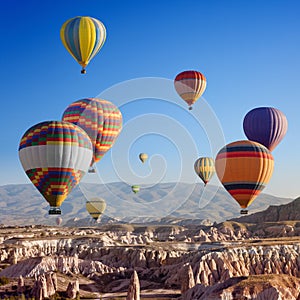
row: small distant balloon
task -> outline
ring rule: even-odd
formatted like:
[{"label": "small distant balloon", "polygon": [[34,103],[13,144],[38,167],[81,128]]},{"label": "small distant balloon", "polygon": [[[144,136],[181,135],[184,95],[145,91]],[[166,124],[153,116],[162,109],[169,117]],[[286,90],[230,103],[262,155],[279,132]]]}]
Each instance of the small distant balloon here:
[{"label": "small distant balloon", "polygon": [[259,107],[255,108],[248,112],[244,118],[243,125],[244,132],[248,139],[254,141],[258,142],[266,147],[271,151],[280,143],[286,134],[288,126],[287,118],[281,111],[275,108],[269,107]]},{"label": "small distant balloon", "polygon": [[56,219],[56,223],[59,227],[60,226],[62,222],[62,218],[61,217],[57,217]]},{"label": "small distant balloon", "polygon": [[86,202],[86,209],[91,216],[95,221],[97,221],[99,217],[103,214],[106,208],[106,203],[104,199],[96,197],[92,198]]},{"label": "small distant balloon", "polygon": [[136,185],[134,185],[130,188],[132,188],[132,190],[135,194],[139,192],[140,190],[140,186]]},{"label": "small distant balloon", "polygon": [[208,183],[214,174],[215,172],[214,161],[212,158],[208,157],[201,157],[197,159],[194,164],[194,168],[197,175],[201,178],[205,185]]},{"label": "small distant balloon", "polygon": [[143,164],[144,163],[146,163],[144,162],[148,159],[148,155],[145,153],[141,153],[139,154],[139,158]]},{"label": "small distant balloon", "polygon": [[180,97],[189,105],[189,109],[191,110],[192,109],[192,105],[201,97],[204,92],[206,88],[206,80],[205,76],[201,73],[197,71],[191,70],[187,71],[184,71],[180,73],[175,77],[174,84],[176,90]]},{"label": "small distant balloon", "polygon": [[60,31],[60,35],[63,45],[72,56],[82,67],[81,73],[83,74],[87,73],[85,69],[89,63],[95,56],[100,50],[104,44],[106,39],[106,31],[105,27],[102,22],[94,18],[86,16],[80,16],[69,19],[62,26]]}]

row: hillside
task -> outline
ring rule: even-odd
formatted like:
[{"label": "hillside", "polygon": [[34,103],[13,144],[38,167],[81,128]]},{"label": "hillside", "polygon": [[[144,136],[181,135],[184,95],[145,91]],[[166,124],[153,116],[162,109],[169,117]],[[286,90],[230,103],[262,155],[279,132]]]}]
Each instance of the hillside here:
[{"label": "hillside", "polygon": [[249,215],[234,219],[232,220],[242,223],[253,223],[274,222],[287,221],[300,220],[300,197],[289,203],[277,206],[272,205],[267,208],[266,210]]}]

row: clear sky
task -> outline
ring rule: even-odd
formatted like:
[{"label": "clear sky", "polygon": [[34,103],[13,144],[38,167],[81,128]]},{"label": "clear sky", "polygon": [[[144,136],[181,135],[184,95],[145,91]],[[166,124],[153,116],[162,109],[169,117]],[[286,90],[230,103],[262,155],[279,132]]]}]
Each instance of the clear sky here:
[{"label": "clear sky", "polygon": [[[124,118],[124,128],[118,141],[97,166],[104,182],[121,180],[130,184],[134,181],[168,181],[177,180],[198,182],[192,165],[197,156],[215,156],[214,139],[218,139],[217,145],[222,144],[219,134],[207,136],[207,129],[201,126],[207,116],[204,112],[210,111],[217,121],[210,126],[220,126],[226,143],[246,138],[242,128],[243,117],[252,108],[260,106],[271,106],[280,109],[287,117],[289,124],[288,133],[273,153],[275,164],[273,176],[265,192],[276,196],[299,197],[300,135],[299,106],[300,92],[300,17],[300,4],[298,0],[280,1],[199,1],[195,0],[171,1],[78,0],[48,1],[26,0],[1,1],[0,17],[1,45],[0,49],[1,65],[1,99],[2,115],[0,119],[2,131],[0,185],[29,182],[18,159],[18,144],[24,132],[34,124],[47,120],[60,120],[62,113],[71,102],[87,97],[109,95],[117,97],[107,99],[119,105]],[[62,24],[70,18],[84,15],[95,17],[103,22],[107,30],[107,39],[102,49],[88,66],[86,75],[80,75],[80,67],[62,45],[59,34]],[[172,89],[172,81],[178,72],[195,68],[207,77],[207,87],[202,99],[195,104],[195,111],[191,114]],[[147,77],[158,78],[162,86],[153,85],[154,90],[159,89],[159,93],[153,94],[141,85],[140,77],[151,85],[152,81]],[[148,152],[152,158],[143,170],[136,156],[141,152]],[[139,99],[133,100],[129,93],[137,86]],[[164,93],[168,94],[167,99],[161,99]],[[126,163],[119,162],[121,155]]]}]

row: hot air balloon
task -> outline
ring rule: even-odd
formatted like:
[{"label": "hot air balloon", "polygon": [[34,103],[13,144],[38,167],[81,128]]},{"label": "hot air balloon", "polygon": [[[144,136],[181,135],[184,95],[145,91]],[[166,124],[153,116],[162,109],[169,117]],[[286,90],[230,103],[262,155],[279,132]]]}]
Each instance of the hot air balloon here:
[{"label": "hot air balloon", "polygon": [[86,202],[86,208],[88,212],[95,221],[97,221],[100,215],[104,212],[106,208],[106,201],[100,198],[95,197]]},{"label": "hot air balloon", "polygon": [[132,188],[132,190],[135,194],[139,192],[140,190],[140,186],[136,185],[134,185],[130,188]]},{"label": "hot air balloon", "polygon": [[72,123],[59,121],[47,121],[36,124],[27,130],[21,139],[19,147],[19,157],[22,165],[28,177],[50,205],[49,214],[61,214],[60,207],[64,200],[85,174],[88,170],[93,154],[93,150],[92,143],[85,131]]},{"label": "hot air balloon", "polygon": [[197,159],[194,164],[194,168],[197,175],[201,178],[205,185],[206,185],[214,174],[215,172],[214,164],[214,160],[212,158],[208,157],[201,157]]},{"label": "hot air balloon", "polygon": [[205,76],[201,73],[197,71],[191,71],[184,71],[178,74],[175,79],[174,82],[175,88],[180,97],[189,105],[189,109],[191,110],[192,109],[192,105],[199,99],[204,92],[206,88],[206,80]]},{"label": "hot air balloon", "polygon": [[100,51],[106,39],[106,31],[105,27],[102,22],[94,18],[86,16],[77,16],[66,21],[62,26],[60,31],[60,35],[62,42],[64,46],[72,56],[82,67],[81,73],[85,75],[86,71],[85,68],[96,54]]},{"label": "hot air balloon", "polygon": [[139,156],[139,158],[143,164],[148,158],[148,155],[145,153],[140,153]]},{"label": "hot air balloon", "polygon": [[56,219],[56,223],[59,227],[60,226],[62,222],[62,218],[61,217],[57,217]]},{"label": "hot air balloon", "polygon": [[287,119],[285,115],[279,110],[275,108],[269,107],[259,107],[255,108],[248,112],[244,118],[243,125],[244,132],[248,139],[258,142],[267,147],[271,151],[279,144],[284,137],[287,131],[288,125]]},{"label": "hot air balloon", "polygon": [[239,204],[242,209],[240,213],[246,214],[248,210],[245,210],[254,200],[264,188],[269,181],[272,175],[274,164],[273,157],[270,151],[265,146],[253,141],[244,140],[242,141],[237,141],[229,144],[222,148],[218,153],[215,160],[215,167],[217,175],[224,187]]},{"label": "hot air balloon", "polygon": [[[92,142],[94,150],[93,158],[91,166],[100,160],[104,155],[113,145],[122,129],[122,115],[118,108],[112,103],[108,101],[95,98],[87,98],[76,101],[69,105],[65,111],[64,111],[62,119],[69,122],[76,124],[86,131]],[[93,172],[93,168],[91,168],[89,172]]]}]

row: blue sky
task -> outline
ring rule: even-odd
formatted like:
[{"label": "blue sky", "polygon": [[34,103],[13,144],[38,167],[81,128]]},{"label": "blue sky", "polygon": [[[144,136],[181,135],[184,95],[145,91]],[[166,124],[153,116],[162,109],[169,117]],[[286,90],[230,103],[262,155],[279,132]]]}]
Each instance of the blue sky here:
[{"label": "blue sky", "polygon": [[[45,120],[59,120],[64,110],[71,102],[87,97],[94,97],[121,83],[138,78],[151,77],[173,80],[176,74],[184,70],[197,69],[207,77],[207,88],[203,96],[206,101],[199,100],[195,105],[200,112],[209,107],[216,116],[221,126],[226,143],[246,138],[241,127],[244,114],[256,106],[274,106],[286,114],[289,124],[288,133],[282,142],[273,152],[275,167],[273,176],[265,192],[278,196],[299,197],[298,170],[300,164],[299,117],[300,21],[299,17],[300,5],[298,1],[175,1],[117,1],[113,0],[65,1],[20,1],[12,0],[1,2],[1,74],[2,136],[0,185],[29,182],[18,159],[18,146],[21,136],[30,126]],[[130,168],[126,179],[127,167],[122,168],[118,177],[114,176],[113,150],[107,153],[98,166],[104,181],[124,180],[129,183],[135,178],[143,176],[147,179],[197,181],[192,165],[189,172],[181,166],[183,152],[192,161],[196,160],[195,154],[208,157],[213,152],[210,148],[209,139],[201,127],[185,109],[185,103],[173,105],[169,102],[180,103],[180,99],[172,95],[168,103],[153,98],[145,92],[144,97],[134,104],[128,103],[120,107],[124,117],[123,142],[127,137],[134,137],[127,150],[120,142],[116,143],[117,154],[123,149]],[[88,66],[86,75],[80,75],[80,67],[61,44],[59,29],[66,20],[79,15],[92,16],[102,21],[107,28],[107,39],[102,49]],[[149,132],[150,120],[142,137],[136,138],[127,130],[141,115],[152,116],[165,115],[161,118],[175,123],[186,131],[182,140],[188,139],[195,144],[195,151],[184,150],[185,142],[180,142],[171,134],[173,125],[168,125],[170,134],[160,134],[156,125],[154,134]],[[160,175],[152,178],[150,164],[143,169],[137,158],[138,152],[147,152],[155,158],[150,161],[166,168],[161,170],[153,165],[152,171],[158,170]],[[120,105],[129,92],[124,85],[124,99],[107,99]]]}]

